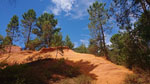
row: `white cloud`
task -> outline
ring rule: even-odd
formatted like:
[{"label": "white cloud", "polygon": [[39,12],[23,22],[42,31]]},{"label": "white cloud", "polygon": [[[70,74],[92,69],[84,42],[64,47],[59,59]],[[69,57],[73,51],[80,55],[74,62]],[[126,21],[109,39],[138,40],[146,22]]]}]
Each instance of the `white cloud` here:
[{"label": "white cloud", "polygon": [[89,43],[89,41],[85,39],[80,39],[80,42],[84,44],[85,44],[86,47],[88,47]]},{"label": "white cloud", "polygon": [[[88,15],[87,10],[92,3],[96,1],[97,0],[50,0],[51,2],[51,4],[47,7],[46,11],[49,12],[51,12],[55,14],[55,15],[59,15],[63,12],[65,12],[65,16],[70,16],[74,19],[82,19],[83,17]],[[104,2],[104,0],[99,0],[102,2]]]},{"label": "white cloud", "polygon": [[71,12],[70,10],[71,14],[70,16],[74,19],[82,19],[83,17],[88,15],[87,10],[91,4],[95,1],[97,0],[76,0],[75,4],[72,10]]},{"label": "white cloud", "polygon": [[105,39],[106,45],[111,45],[112,43],[110,41],[111,35],[105,33]]},{"label": "white cloud", "polygon": [[51,0],[52,4],[53,2],[53,7],[51,3],[50,6],[47,7],[46,11],[49,12],[50,12],[50,11],[56,15],[58,15],[63,11],[67,13],[71,10],[74,3],[74,0]]}]

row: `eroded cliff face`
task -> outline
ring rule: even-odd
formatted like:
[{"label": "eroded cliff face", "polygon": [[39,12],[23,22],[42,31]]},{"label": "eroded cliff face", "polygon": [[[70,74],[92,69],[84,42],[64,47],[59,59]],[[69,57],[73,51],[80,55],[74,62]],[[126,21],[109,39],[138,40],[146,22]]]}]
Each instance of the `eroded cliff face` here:
[{"label": "eroded cliff face", "polygon": [[[96,79],[96,83],[94,84],[122,84],[127,74],[129,74],[133,73],[133,72],[122,66],[117,65],[112,63],[104,58],[100,57],[97,57],[91,54],[83,54],[74,52],[74,51],[67,48],[64,48],[63,51],[63,57],[60,53],[62,52],[55,50],[58,48],[44,48],[39,51],[33,51],[27,50],[15,53],[11,53],[11,56],[7,59],[7,63],[10,64],[16,64],[14,63],[22,64],[27,63],[41,59],[45,59],[50,58],[57,59],[62,58],[75,62],[81,61],[85,62],[89,62],[92,65],[97,66],[95,67],[90,72],[90,73],[95,75]],[[8,56],[8,54],[4,54],[0,57],[0,61],[4,59]],[[57,58],[56,57],[56,53],[58,53]],[[86,71],[86,67],[87,69],[89,68],[84,66]],[[83,65],[81,64],[80,64],[78,65]]]},{"label": "eroded cliff face", "polygon": [[[5,46],[4,48],[0,50],[0,54],[8,53],[9,51],[12,53],[17,53],[22,51],[21,47],[17,46],[10,46],[12,47],[8,46]],[[10,51],[10,50],[11,50],[12,51]]]}]

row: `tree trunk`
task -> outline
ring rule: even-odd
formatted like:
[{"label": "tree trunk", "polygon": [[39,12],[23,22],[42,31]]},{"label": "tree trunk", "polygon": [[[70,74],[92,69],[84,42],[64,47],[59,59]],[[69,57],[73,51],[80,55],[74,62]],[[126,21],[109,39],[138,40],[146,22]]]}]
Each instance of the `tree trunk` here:
[{"label": "tree trunk", "polygon": [[29,31],[27,39],[26,48],[25,49],[29,48],[28,47],[28,45],[30,38],[31,30],[31,26],[30,24]]},{"label": "tree trunk", "polygon": [[108,54],[105,41],[104,29],[103,28],[101,24],[102,35],[103,37],[103,44],[104,48],[103,46],[104,50],[104,53],[107,59],[108,59]]},{"label": "tree trunk", "polygon": [[145,3],[144,4],[143,0],[140,0],[141,5],[143,10],[146,15],[147,15],[148,11],[147,11]]},{"label": "tree trunk", "polygon": [[99,46],[100,49],[100,54],[101,52],[103,47],[102,44],[102,40],[101,33],[101,29],[100,27],[98,31],[99,35],[99,39],[98,37],[99,43],[100,48]]}]

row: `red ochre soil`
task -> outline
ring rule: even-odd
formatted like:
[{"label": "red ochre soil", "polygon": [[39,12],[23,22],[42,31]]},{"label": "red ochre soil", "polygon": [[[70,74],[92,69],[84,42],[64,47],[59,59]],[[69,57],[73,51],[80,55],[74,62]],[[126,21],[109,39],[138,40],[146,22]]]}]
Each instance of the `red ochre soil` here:
[{"label": "red ochre soil", "polygon": [[[58,52],[57,59],[60,58],[64,58],[71,61],[75,62],[76,64],[77,65],[81,67],[81,72],[88,74],[86,73],[88,73],[95,79],[95,83],[98,84],[122,84],[127,74],[129,74],[133,73],[133,72],[122,66],[121,66],[114,64],[102,57],[97,57],[91,54],[85,54],[77,53],[72,50],[71,50],[67,47],[63,47],[64,51],[63,56],[62,56],[61,52]],[[55,49],[59,49],[62,47],[57,47],[59,48],[44,48],[39,51],[29,51],[31,50],[22,51],[17,53],[13,53],[9,54],[12,55],[7,59],[7,63],[10,64],[18,63],[19,64],[26,63],[40,59],[52,58],[56,58],[56,56],[57,50]],[[0,56],[0,61],[1,61],[8,57],[8,54],[4,54]]]}]

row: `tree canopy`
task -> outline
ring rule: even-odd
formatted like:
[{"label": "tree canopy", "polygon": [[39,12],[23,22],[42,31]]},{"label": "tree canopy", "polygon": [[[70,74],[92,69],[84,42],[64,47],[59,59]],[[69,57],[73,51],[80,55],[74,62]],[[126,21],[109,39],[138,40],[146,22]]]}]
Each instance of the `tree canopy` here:
[{"label": "tree canopy", "polygon": [[69,35],[67,35],[65,39],[65,41],[64,45],[67,46],[71,49],[73,49],[74,45],[71,41]]},{"label": "tree canopy", "polygon": [[26,40],[25,41],[25,47],[28,48],[28,44],[31,39],[30,39],[32,31],[35,26],[36,18],[36,12],[32,9],[30,9],[22,15],[23,19],[21,20],[22,24],[23,28],[24,26],[23,32],[22,32]]},{"label": "tree canopy", "polygon": [[13,44],[13,41],[15,37],[16,39],[19,35],[19,22],[18,17],[19,16],[15,15],[11,18],[11,20],[7,26],[6,33],[7,31],[7,37],[10,37],[11,38],[11,42],[9,43]]},{"label": "tree canopy", "polygon": [[105,33],[104,35],[105,30],[108,30],[108,27],[104,26],[106,25],[109,18],[108,11],[109,10],[105,9],[105,4],[106,6],[105,2],[103,5],[103,3],[99,3],[97,0],[94,4],[89,7],[88,12],[90,16],[89,18],[90,22],[88,26],[89,26],[89,29],[93,40],[97,41],[95,42],[100,52],[100,54],[106,56],[108,59],[108,55],[105,41]]}]

